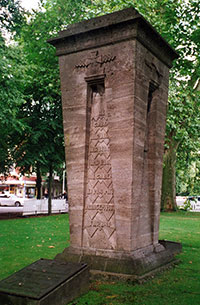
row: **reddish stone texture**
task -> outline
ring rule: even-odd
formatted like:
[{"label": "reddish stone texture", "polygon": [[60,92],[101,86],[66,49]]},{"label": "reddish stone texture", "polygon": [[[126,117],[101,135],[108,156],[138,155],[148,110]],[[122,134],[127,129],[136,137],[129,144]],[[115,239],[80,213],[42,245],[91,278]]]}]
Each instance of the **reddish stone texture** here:
[{"label": "reddish stone texture", "polygon": [[168,90],[168,76],[172,61],[178,56],[173,50],[136,10],[132,8],[100,17],[71,26],[66,30],[60,33],[58,38],[49,41],[56,47],[59,58],[62,96],[65,140],[70,210],[70,231],[71,247],[77,253],[84,251],[88,254],[117,257],[121,255],[131,255],[140,249],[159,249],[158,241],[163,151]]}]

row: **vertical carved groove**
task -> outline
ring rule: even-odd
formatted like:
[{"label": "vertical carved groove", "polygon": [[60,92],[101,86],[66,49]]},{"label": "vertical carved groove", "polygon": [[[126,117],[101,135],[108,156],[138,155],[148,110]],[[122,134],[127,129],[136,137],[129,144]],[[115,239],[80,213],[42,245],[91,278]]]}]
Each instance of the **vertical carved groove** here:
[{"label": "vertical carved groove", "polygon": [[89,134],[87,154],[86,158],[87,162],[86,168],[85,197],[83,228],[83,246],[98,249],[116,249],[116,233],[115,220],[114,199],[114,195],[112,179],[110,155],[110,144],[107,112],[105,100],[105,95],[104,80],[97,81],[88,83],[88,91],[89,97],[88,101],[91,106],[90,118],[88,123],[89,129]]},{"label": "vertical carved groove", "polygon": [[147,112],[147,124],[146,145],[148,170],[148,174],[149,196],[149,211],[151,219],[151,229],[152,243],[154,243],[155,223],[155,207],[156,201],[155,194],[156,190],[155,181],[155,171],[156,153],[155,136],[156,138],[155,132],[156,132],[155,128],[156,122],[156,102],[155,97],[157,92],[158,86],[150,82],[149,87],[148,99]]}]

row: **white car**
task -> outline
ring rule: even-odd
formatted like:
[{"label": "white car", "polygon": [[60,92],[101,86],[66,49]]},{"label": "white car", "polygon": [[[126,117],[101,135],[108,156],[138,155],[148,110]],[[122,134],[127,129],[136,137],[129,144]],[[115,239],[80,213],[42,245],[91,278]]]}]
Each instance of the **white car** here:
[{"label": "white car", "polygon": [[18,197],[16,195],[10,194],[0,194],[0,206],[17,206],[15,207],[23,206],[24,204],[24,198]]}]

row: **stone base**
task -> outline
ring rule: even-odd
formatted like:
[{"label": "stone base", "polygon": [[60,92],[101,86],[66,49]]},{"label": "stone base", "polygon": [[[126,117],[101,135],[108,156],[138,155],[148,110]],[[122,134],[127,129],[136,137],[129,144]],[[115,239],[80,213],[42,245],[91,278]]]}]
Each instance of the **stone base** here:
[{"label": "stone base", "polygon": [[117,281],[131,283],[135,283],[142,284],[149,280],[153,279],[156,275],[172,268],[176,266],[180,261],[175,259],[174,260],[167,264],[162,266],[142,275],[134,275],[124,274],[109,272],[105,272],[97,270],[90,270],[90,280],[100,280],[114,282],[112,281]]},{"label": "stone base", "polygon": [[0,282],[0,304],[3,305],[65,305],[89,290],[89,271],[87,265],[83,264],[76,264],[68,262],[61,262],[53,260],[41,259],[5,279]]},{"label": "stone base", "polygon": [[101,253],[90,253],[86,250],[82,249],[77,249],[69,247],[65,249],[63,253],[57,255],[55,259],[62,261],[66,261],[82,263],[87,263],[90,269],[91,279],[102,277],[102,276],[107,279],[116,279],[128,281],[142,281],[146,277],[152,276],[156,272],[161,271],[177,263],[177,260],[175,259],[175,255],[181,252],[182,247],[180,243],[173,242],[169,241],[160,241],[155,247],[151,246],[134,251],[130,253],[106,251],[105,250],[104,255],[98,255]]}]

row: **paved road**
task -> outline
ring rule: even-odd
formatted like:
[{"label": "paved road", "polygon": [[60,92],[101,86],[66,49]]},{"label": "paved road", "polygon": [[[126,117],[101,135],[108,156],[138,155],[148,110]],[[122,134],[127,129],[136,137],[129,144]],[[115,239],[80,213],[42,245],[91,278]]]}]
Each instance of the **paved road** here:
[{"label": "paved road", "polygon": [[15,206],[9,207],[2,207],[1,205],[0,210],[0,214],[11,213],[22,213],[23,211],[23,207],[13,207]]}]

